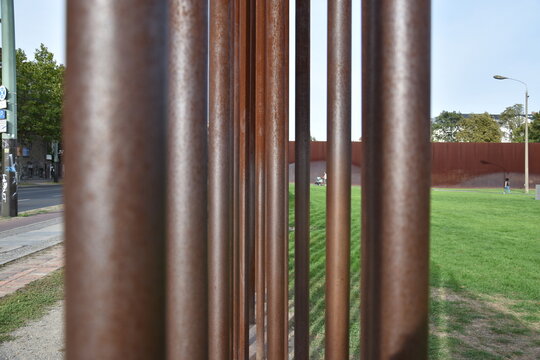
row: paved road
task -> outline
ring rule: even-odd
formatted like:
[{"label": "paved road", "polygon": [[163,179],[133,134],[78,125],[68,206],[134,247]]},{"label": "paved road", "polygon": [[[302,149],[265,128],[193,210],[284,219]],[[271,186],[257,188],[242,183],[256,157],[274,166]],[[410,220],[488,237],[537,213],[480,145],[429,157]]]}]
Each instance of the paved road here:
[{"label": "paved road", "polygon": [[41,186],[18,186],[18,212],[62,204],[63,203],[62,186],[60,185],[45,185]]}]

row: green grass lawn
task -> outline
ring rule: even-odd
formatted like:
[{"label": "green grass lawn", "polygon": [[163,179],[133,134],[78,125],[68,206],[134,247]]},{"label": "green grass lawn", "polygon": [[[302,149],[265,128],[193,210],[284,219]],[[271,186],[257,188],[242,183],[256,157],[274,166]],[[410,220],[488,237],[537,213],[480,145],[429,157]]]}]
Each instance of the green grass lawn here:
[{"label": "green grass lawn", "polygon": [[[430,315],[430,359],[477,359],[540,358],[540,202],[519,192],[504,196],[501,191],[490,189],[467,191],[445,191],[437,189],[432,191],[431,216],[431,271],[430,278],[431,292]],[[325,204],[326,188],[313,186],[311,190],[311,266],[310,309],[311,359],[323,358],[324,336],[325,228]],[[351,322],[350,352],[353,359],[359,359],[360,203],[360,188],[352,187],[351,244]],[[293,297],[294,235],[291,231],[290,252],[290,292]],[[290,226],[294,226],[294,196],[290,198]],[[290,186],[290,194],[294,195],[294,186]]]}]

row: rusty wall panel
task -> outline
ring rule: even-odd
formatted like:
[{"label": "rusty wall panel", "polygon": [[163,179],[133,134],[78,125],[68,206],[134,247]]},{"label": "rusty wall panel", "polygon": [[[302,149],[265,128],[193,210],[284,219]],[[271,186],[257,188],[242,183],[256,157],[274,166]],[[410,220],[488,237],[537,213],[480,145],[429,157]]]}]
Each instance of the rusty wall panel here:
[{"label": "rusty wall panel", "polygon": [[[432,143],[433,161],[433,186],[484,186],[489,187],[502,186],[505,175],[510,177],[512,187],[523,187],[524,151],[524,144],[520,143]],[[529,144],[529,165],[531,185],[540,182],[540,144]]]},{"label": "rusty wall panel", "polygon": [[360,142],[352,142],[352,156],[351,163],[356,166],[361,167],[362,165],[363,158],[362,143]]},{"label": "rusty wall panel", "polygon": [[[134,1],[95,2],[72,0],[67,2],[67,59],[64,119],[64,136],[66,168],[65,198],[66,218],[66,359],[136,359],[163,358],[165,354],[165,265],[165,170],[166,86],[167,70],[166,59],[167,7],[165,1],[138,0]],[[134,79],[143,86],[135,86]],[[89,177],[88,169],[95,169]],[[122,29],[119,33],[110,29]]]},{"label": "rusty wall panel", "polygon": [[[524,148],[524,143],[432,143],[432,186],[483,187],[502,187],[502,182],[506,174],[510,176],[512,187],[523,188]],[[530,187],[540,183],[540,143],[529,143],[529,152]],[[311,142],[311,154],[310,161],[326,161],[326,142]],[[361,168],[364,142],[352,142],[352,164]],[[294,140],[289,145],[293,155],[289,155],[289,163],[294,163]]]}]

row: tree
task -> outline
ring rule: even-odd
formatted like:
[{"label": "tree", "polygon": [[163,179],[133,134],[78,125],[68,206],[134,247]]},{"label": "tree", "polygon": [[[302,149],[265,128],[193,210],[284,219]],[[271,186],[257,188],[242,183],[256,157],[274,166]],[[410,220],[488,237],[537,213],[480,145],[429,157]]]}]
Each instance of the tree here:
[{"label": "tree", "polygon": [[470,116],[461,120],[459,124],[460,128],[456,135],[456,139],[461,142],[500,142],[502,134],[497,122],[487,113],[481,114],[473,114]]},{"label": "tree", "polygon": [[47,142],[61,140],[61,121],[62,109],[64,65],[57,64],[52,53],[42,43],[39,49],[36,49],[33,61],[29,61],[24,51],[19,48],[16,52],[17,82],[17,126],[18,138],[21,143],[28,143],[38,136]]},{"label": "tree", "polygon": [[457,142],[456,135],[459,130],[459,123],[463,120],[463,116],[459,113],[454,112],[442,111],[440,115],[435,118],[432,124],[432,141],[437,142]]},{"label": "tree", "polygon": [[524,142],[523,110],[523,106],[520,104],[516,104],[506,108],[501,114],[498,122],[500,126],[506,130],[508,137],[509,142]]},{"label": "tree", "polygon": [[530,124],[528,129],[529,133],[529,142],[535,142],[540,143],[540,112],[537,112],[532,114],[533,116],[533,120]]}]

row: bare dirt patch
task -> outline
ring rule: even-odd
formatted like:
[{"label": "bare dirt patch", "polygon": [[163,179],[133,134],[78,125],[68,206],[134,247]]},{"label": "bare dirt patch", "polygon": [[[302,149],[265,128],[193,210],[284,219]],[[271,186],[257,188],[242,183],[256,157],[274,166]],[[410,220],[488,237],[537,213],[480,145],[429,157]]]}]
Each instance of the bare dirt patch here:
[{"label": "bare dirt patch", "polygon": [[[431,292],[432,303],[431,334],[437,337],[439,359],[496,359],[500,358],[523,359],[540,359],[540,322],[535,314],[531,314],[527,309],[535,308],[538,302],[528,301],[512,300],[497,296],[479,296],[457,293],[445,288],[434,288]],[[526,310],[517,311],[516,308]]]}]

